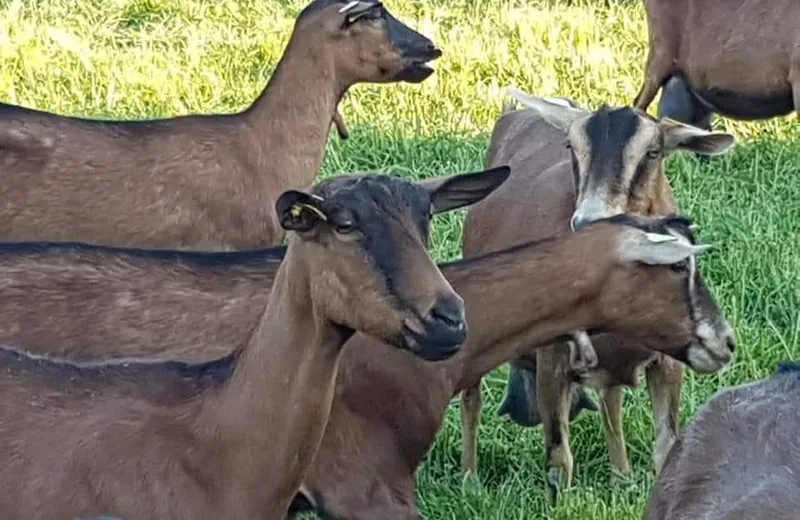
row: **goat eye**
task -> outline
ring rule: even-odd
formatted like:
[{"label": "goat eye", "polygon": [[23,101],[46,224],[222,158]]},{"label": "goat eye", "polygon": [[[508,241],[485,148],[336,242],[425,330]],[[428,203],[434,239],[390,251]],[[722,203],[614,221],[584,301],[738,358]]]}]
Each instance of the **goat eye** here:
[{"label": "goat eye", "polygon": [[565,141],[564,145],[567,150],[572,150],[572,145],[570,141]]},{"label": "goat eye", "polygon": [[336,223],[335,226],[335,231],[340,234],[347,234],[352,232],[356,230],[356,224],[351,220],[343,220]]},{"label": "goat eye", "polygon": [[678,262],[677,262],[670,265],[670,267],[673,271],[677,272],[681,272],[686,270],[688,265],[688,261],[687,260],[683,260]]},{"label": "goat eye", "polygon": [[647,157],[650,159],[658,159],[661,155],[661,150],[659,149],[649,149],[647,153]]}]

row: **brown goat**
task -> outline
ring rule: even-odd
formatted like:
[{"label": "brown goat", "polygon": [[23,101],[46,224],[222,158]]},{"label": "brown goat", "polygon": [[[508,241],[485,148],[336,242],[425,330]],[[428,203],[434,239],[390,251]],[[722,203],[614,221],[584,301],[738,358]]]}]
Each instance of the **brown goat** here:
[{"label": "brown goat", "polygon": [[[120,357],[139,355],[203,360],[227,354],[228,346],[246,342],[262,314],[274,275],[284,251],[282,247],[259,251],[201,253],[197,252],[137,250],[76,244],[19,244],[5,244],[0,250],[0,299],[7,304],[0,307],[0,343],[10,343],[39,352],[51,352],[76,358]],[[492,354],[491,364],[479,370],[488,370],[515,356],[514,335],[503,342],[496,340],[506,334],[527,335],[526,327],[537,327],[558,316],[551,308],[533,316],[523,313],[509,317],[506,309],[528,309],[539,305],[540,293],[536,291],[518,307],[509,302],[493,305],[485,300],[488,286],[500,298],[506,297],[503,284],[522,284],[547,290],[556,287],[551,271],[564,260],[550,258],[548,242],[536,247],[513,249],[502,255],[491,255],[481,260],[444,265],[441,269],[460,289],[476,295],[472,305],[486,303],[486,322],[498,328],[487,332],[488,341],[502,350]],[[651,285],[653,292],[635,290],[630,300],[631,312],[624,305],[620,315],[644,323],[632,324],[639,333],[648,333],[640,327],[651,323],[664,328],[668,334],[683,334],[686,329],[675,321],[689,319],[685,308],[677,307],[683,316],[658,317],[655,309],[668,313],[676,304],[675,294]],[[608,250],[608,243],[597,246],[594,239],[569,246],[574,248]],[[440,407],[435,403],[433,420],[437,425],[450,399],[446,396]],[[423,453],[436,434],[436,426],[421,440]],[[604,300],[596,308],[613,310],[617,307]],[[364,496],[358,498],[358,508],[371,506]],[[368,478],[379,478],[382,487],[388,481],[373,471]],[[623,300],[628,297],[617,287],[615,296]],[[646,266],[639,265],[643,277],[650,275]],[[397,435],[408,436],[414,433],[398,429]],[[330,493],[343,493],[341,487],[332,487]],[[579,261],[588,261],[586,254],[575,256]],[[328,490],[324,481],[314,489]],[[393,375],[398,390],[403,382]],[[412,459],[411,474],[419,461]],[[390,420],[389,414],[380,412],[383,419]],[[687,338],[675,341],[682,347]],[[568,305],[568,299],[553,306]],[[709,314],[717,312],[708,304]],[[417,366],[401,370],[417,371]],[[637,277],[630,283],[643,283]],[[488,312],[497,308],[498,316]],[[425,411],[431,406],[420,404]]]},{"label": "brown goat", "polygon": [[797,434],[800,418],[797,402],[800,397],[800,363],[782,362],[772,377],[723,390],[708,401],[687,424],[671,450],[649,500],[643,520],[731,520],[750,519],[793,520],[799,517],[800,505],[800,446]]},{"label": "brown goat", "polygon": [[795,111],[800,115],[800,2],[792,0],[644,0],[649,30],[649,49],[644,72],[645,78],[634,102],[635,107],[645,111],[660,88],[664,87],[658,109],[659,115],[710,129],[710,117],[712,113],[745,120],[771,118]]},{"label": "brown goat", "polygon": [[[361,335],[350,340],[343,357],[332,411],[321,446],[304,481],[294,512],[312,506],[322,518],[410,520],[419,518],[415,505],[414,472],[433,442],[453,396],[476,383],[485,374],[536,345],[546,344],[577,329],[628,333],[674,357],[697,360],[692,349],[717,348],[727,334],[725,321],[695,270],[694,256],[686,254],[704,247],[690,248],[691,234],[685,222],[679,219],[645,219],[623,215],[545,240],[442,266],[442,270],[466,304],[470,333],[466,344],[456,356],[436,365],[416,362],[412,357],[376,347],[377,340]],[[697,327],[706,319],[720,324],[718,337],[702,348]],[[685,303],[690,279],[693,283],[702,316],[694,316]],[[685,243],[649,241],[668,234]],[[668,249],[659,247],[670,243],[677,249],[667,254]],[[642,231],[661,234],[653,238]],[[686,340],[695,345],[686,351]]]},{"label": "brown goat", "polygon": [[[603,107],[593,113],[576,107],[570,101],[541,99],[511,88],[514,98],[531,108],[517,111],[507,108],[494,127],[487,155],[487,164],[510,164],[513,172],[508,182],[490,197],[470,209],[465,220],[463,249],[466,257],[497,250],[581,226],[588,222],[624,212],[642,215],[666,215],[678,209],[663,169],[663,157],[682,149],[708,154],[720,153],[735,143],[732,135],[709,132],[669,121],[659,121],[635,109]],[[569,419],[576,414],[575,402],[591,402],[581,387],[576,398],[574,383],[581,380],[599,389],[605,434],[612,463],[622,472],[629,471],[622,426],[622,385],[638,385],[638,373],[645,368],[657,429],[657,440],[653,458],[657,470],[678,431],[679,410],[683,368],[680,362],[641,346],[638,341],[618,335],[605,334],[591,337],[598,365],[587,364],[577,371],[570,361],[572,347],[558,342],[512,364],[504,411],[513,406],[512,420],[538,412],[544,427],[548,473],[547,486],[551,502],[556,499],[559,482],[571,485],[573,460],[569,444]],[[463,469],[469,476],[477,475],[477,429],[482,401],[479,382],[462,393]],[[718,344],[712,350],[720,359],[694,360],[691,364],[703,373],[717,370],[729,361],[733,345]],[[529,381],[527,385],[518,384],[521,379]]]},{"label": "brown goat", "polygon": [[279,244],[284,234],[271,208],[283,190],[306,188],[314,181],[323,159],[331,123],[338,125],[337,104],[344,93],[355,83],[421,82],[433,72],[425,63],[442,55],[429,40],[397,20],[377,1],[315,0],[300,13],[284,54],[265,90],[251,106],[240,113],[219,115],[193,115],[150,121],[99,121],[67,117],[9,105],[0,105],[0,235],[3,240],[75,240],[100,244],[202,249],[221,248],[244,249]]},{"label": "brown goat", "polygon": [[32,355],[10,348],[0,349],[0,395],[0,439],[2,460],[0,509],[6,518],[46,519],[110,513],[125,518],[169,518],[198,519],[283,518],[323,435],[332,400],[341,347],[357,331],[365,332],[427,360],[443,360],[455,354],[466,338],[465,306],[426,252],[431,214],[458,208],[482,198],[508,177],[508,167],[488,171],[417,183],[385,176],[342,176],[320,183],[308,193],[287,190],[275,203],[278,220],[285,230],[294,231],[262,315],[246,340],[224,358],[192,365],[176,361],[130,360],[81,364]]}]

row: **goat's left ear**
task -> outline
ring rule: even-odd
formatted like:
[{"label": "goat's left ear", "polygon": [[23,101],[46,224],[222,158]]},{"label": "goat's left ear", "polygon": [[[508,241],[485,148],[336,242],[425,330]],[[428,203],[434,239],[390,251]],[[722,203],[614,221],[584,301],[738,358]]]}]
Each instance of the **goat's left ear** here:
[{"label": "goat's left ear", "polygon": [[712,245],[695,245],[678,239],[674,236],[668,234],[650,233],[637,229],[630,229],[625,235],[619,246],[620,259],[627,261],[637,261],[652,265],[670,265],[684,260],[690,256],[698,254],[710,248]]},{"label": "goat's left ear", "polygon": [[664,152],[669,153],[677,151],[689,151],[705,155],[716,155],[726,152],[735,144],[736,140],[732,134],[721,132],[712,132],[690,125],[685,124],[668,118],[664,118],[658,122],[664,135]]},{"label": "goat's left ear", "polygon": [[294,190],[289,190],[280,195],[275,206],[281,227],[285,230],[290,231],[303,232],[310,231],[320,221],[327,221],[327,217],[324,212],[320,209],[319,204],[322,200],[320,197],[306,193]]},{"label": "goat's left ear", "polygon": [[510,166],[500,166],[482,171],[462,174],[442,178],[430,179],[417,182],[429,192],[433,214],[445,212],[467,206],[483,199],[504,183],[510,174]]}]

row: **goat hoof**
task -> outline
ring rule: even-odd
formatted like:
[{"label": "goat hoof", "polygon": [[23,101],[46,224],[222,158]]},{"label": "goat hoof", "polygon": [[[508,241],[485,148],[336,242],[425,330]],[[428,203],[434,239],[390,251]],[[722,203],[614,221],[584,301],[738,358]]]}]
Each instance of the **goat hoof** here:
[{"label": "goat hoof", "polygon": [[481,487],[480,479],[476,473],[472,471],[467,471],[464,475],[462,481],[462,489],[465,491],[478,491]]},{"label": "goat hoof", "polygon": [[615,487],[627,489],[632,489],[639,485],[637,481],[630,470],[626,471],[621,471],[617,468],[612,467],[611,472],[611,482]]},{"label": "goat hoof", "polygon": [[557,502],[559,489],[563,480],[563,472],[561,468],[552,467],[548,470],[547,477],[547,488],[549,503],[554,506]]}]

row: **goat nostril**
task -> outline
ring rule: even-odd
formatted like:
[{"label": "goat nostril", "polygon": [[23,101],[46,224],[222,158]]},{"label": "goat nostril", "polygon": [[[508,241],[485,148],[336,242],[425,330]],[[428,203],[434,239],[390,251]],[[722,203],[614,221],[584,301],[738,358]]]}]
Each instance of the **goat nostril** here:
[{"label": "goat nostril", "polygon": [[430,317],[443,323],[450,327],[457,328],[462,328],[464,321],[464,315],[463,306],[458,299],[452,298],[443,298],[430,310]]},{"label": "goat nostril", "polygon": [[735,340],[732,336],[728,336],[726,340],[726,346],[732,354],[735,350],[736,344]]}]

